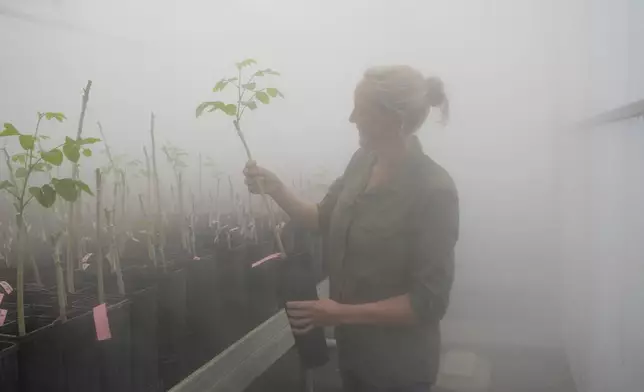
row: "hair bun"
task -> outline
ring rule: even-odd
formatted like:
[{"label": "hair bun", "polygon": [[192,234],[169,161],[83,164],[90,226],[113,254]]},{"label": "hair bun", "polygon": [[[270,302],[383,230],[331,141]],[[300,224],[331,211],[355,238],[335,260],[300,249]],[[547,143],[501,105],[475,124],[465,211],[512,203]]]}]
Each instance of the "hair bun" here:
[{"label": "hair bun", "polygon": [[437,77],[428,77],[425,82],[426,86],[427,100],[431,106],[436,107],[440,106],[444,103],[445,99],[444,85],[442,80]]}]

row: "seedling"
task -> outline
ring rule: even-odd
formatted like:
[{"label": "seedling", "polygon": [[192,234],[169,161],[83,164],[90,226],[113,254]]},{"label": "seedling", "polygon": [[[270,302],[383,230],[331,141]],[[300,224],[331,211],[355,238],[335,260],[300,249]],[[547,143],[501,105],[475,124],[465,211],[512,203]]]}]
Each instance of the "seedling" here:
[{"label": "seedling", "polygon": [[50,181],[42,186],[30,186],[33,174],[40,172],[49,172],[53,167],[62,165],[65,157],[75,165],[79,160],[82,151],[87,149],[87,145],[95,143],[100,139],[92,138],[74,140],[67,137],[65,142],[50,150],[42,149],[39,141],[45,138],[40,132],[40,127],[43,120],[55,120],[62,123],[66,118],[64,114],[54,112],[39,113],[35,131],[31,134],[22,134],[12,123],[5,123],[0,137],[17,137],[22,151],[11,156],[5,148],[4,152],[10,179],[0,182],[0,189],[6,191],[13,199],[16,212],[16,219],[18,242],[18,259],[17,278],[19,335],[23,337],[26,333],[24,314],[24,269],[25,259],[28,253],[27,244],[27,229],[25,219],[25,212],[27,207],[34,199],[45,208],[53,207],[58,195],[65,200],[73,203],[79,196],[81,192],[92,193],[88,185],[78,179],[50,177]]},{"label": "seedling", "polygon": [[[222,101],[210,101],[201,103],[196,110],[196,116],[199,117],[206,111],[211,112],[218,110],[233,118],[233,124],[238,136],[244,147],[248,160],[252,162],[253,156],[241,127],[241,122],[247,109],[254,110],[258,108],[258,102],[264,105],[268,105],[272,98],[283,97],[283,95],[277,88],[271,87],[262,88],[256,83],[266,75],[274,75],[279,76],[279,73],[271,69],[258,69],[244,80],[244,69],[256,66],[257,62],[253,59],[246,59],[236,64],[237,71],[237,76],[230,78],[224,78],[218,81],[213,89],[213,92],[222,92],[228,85],[232,85],[237,88],[237,98],[235,103],[226,103]],[[280,233],[275,223],[275,218],[271,204],[264,190],[262,183],[258,181],[258,185],[263,201],[268,212],[276,242],[281,253],[285,258],[286,254],[281,239]]]}]

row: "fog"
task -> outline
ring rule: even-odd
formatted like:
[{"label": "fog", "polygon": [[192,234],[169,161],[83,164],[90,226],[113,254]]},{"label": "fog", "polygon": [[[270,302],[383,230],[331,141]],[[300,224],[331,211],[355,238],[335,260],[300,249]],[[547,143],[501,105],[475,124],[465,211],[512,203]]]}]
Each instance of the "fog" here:
[{"label": "fog", "polygon": [[[562,217],[568,204],[562,203],[562,176],[568,152],[576,150],[575,141],[562,142],[561,135],[575,123],[591,115],[642,97],[638,92],[595,94],[604,98],[590,101],[584,96],[593,90],[608,91],[621,69],[608,63],[602,73],[588,66],[588,43],[604,34],[589,34],[586,1],[487,0],[419,1],[260,1],[169,1],[26,0],[19,2],[0,1],[0,120],[24,129],[33,129],[38,111],[64,112],[70,120],[62,124],[46,123],[47,134],[74,135],[79,114],[82,89],[90,78],[93,82],[83,136],[99,136],[96,121],[100,121],[113,151],[140,159],[142,145],[149,145],[150,112],[155,112],[158,144],[171,143],[189,152],[187,174],[194,182],[199,155],[212,157],[218,169],[239,183],[246,156],[228,116],[214,112],[196,119],[194,110],[201,101],[214,100],[213,85],[224,76],[235,76],[235,62],[250,57],[282,74],[269,80],[286,97],[249,114],[244,121],[245,133],[256,160],[288,181],[322,174],[326,185],[341,173],[358,144],[357,132],[348,121],[355,86],[368,66],[405,63],[444,80],[451,103],[451,121],[443,127],[433,115],[418,133],[427,154],[447,169],[455,180],[460,194],[461,234],[457,249],[457,272],[450,310],[444,322],[443,336],[446,343],[550,347],[564,350],[567,275],[562,253]],[[620,25],[608,13],[603,32]],[[593,84],[589,77],[609,74],[602,79]]]}]

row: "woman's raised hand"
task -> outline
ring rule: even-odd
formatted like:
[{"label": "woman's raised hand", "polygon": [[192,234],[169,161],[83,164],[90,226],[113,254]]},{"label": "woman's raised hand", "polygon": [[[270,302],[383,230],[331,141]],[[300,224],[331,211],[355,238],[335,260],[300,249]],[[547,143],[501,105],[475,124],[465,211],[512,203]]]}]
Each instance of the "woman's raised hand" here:
[{"label": "woman's raised hand", "polygon": [[257,165],[255,161],[249,161],[246,165],[243,172],[245,177],[245,183],[248,187],[249,191],[254,194],[259,194],[260,190],[259,183],[261,183],[263,190],[266,194],[272,195],[279,191],[282,188],[283,184],[279,178],[271,171]]}]

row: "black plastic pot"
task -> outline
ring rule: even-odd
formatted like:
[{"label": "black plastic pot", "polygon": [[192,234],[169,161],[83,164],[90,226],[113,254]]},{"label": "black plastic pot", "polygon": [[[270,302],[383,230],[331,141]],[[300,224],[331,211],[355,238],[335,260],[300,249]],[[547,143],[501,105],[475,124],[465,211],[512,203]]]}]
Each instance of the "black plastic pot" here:
[{"label": "black plastic pot", "polygon": [[101,378],[102,392],[127,392],[132,391],[131,364],[131,332],[130,328],[131,322],[130,318],[131,304],[129,300],[124,300],[108,307],[108,315],[112,339],[97,342],[101,353]]},{"label": "black plastic pot", "polygon": [[187,344],[186,303],[186,270],[179,269],[157,275],[158,289],[158,312],[157,316],[159,359],[159,371],[164,390],[169,389],[185,377],[189,371],[185,362]]},{"label": "black plastic pot", "polygon": [[54,318],[30,316],[25,318],[27,334],[21,337],[18,336],[18,325],[16,321],[11,321],[0,327],[0,339],[18,344],[19,348],[18,352],[19,378],[20,392],[40,392],[44,391],[59,392],[67,392],[63,354],[64,336],[60,324],[54,324]]},{"label": "black plastic pot", "polygon": [[[62,326],[66,327],[67,341],[65,355],[68,382],[71,390],[76,391],[99,390],[103,392],[131,392],[131,342],[130,319],[130,301],[112,297],[108,297],[108,315],[111,334],[111,339],[99,342],[96,337],[92,308],[98,304],[96,298],[88,297],[76,300],[73,304],[76,308],[85,309],[83,315],[70,320]],[[89,389],[86,385],[91,385],[93,389]],[[97,377],[99,387],[96,387]]]},{"label": "black plastic pot", "polygon": [[[131,367],[130,372],[133,392],[159,391],[159,367],[158,338],[157,328],[158,322],[157,273],[153,268],[136,265],[129,265],[123,269],[123,278],[127,297],[130,303],[130,331],[131,337],[130,341]],[[106,291],[114,297],[118,297],[118,290],[115,277],[111,277],[106,283]]]},{"label": "black plastic pot", "polygon": [[[317,280],[314,272],[312,268],[311,256],[307,253],[288,255],[287,259],[280,262],[280,271],[278,285],[279,296],[283,304],[290,301],[306,301],[318,299],[317,288]],[[329,361],[329,355],[323,328],[316,328],[306,334],[294,336],[295,340],[295,345],[300,357],[301,362],[303,367],[309,369],[322,366]]]},{"label": "black plastic pot", "polygon": [[5,392],[18,392],[19,388],[18,367],[18,348],[14,343],[0,341],[0,391]]},{"label": "black plastic pot", "polygon": [[187,316],[187,321],[189,333],[189,355],[188,362],[191,369],[197,368],[215,356],[221,348],[217,336],[217,324],[222,321],[218,317],[220,313],[216,282],[217,272],[217,263],[213,257],[203,257],[199,260],[190,260],[183,263],[187,276],[186,298]]},{"label": "black plastic pot", "polygon": [[64,346],[64,354],[65,376],[67,385],[66,390],[71,392],[94,391],[101,391],[101,357],[96,336],[96,332],[92,312],[85,308],[82,314],[69,320],[60,326],[63,338]]},{"label": "black plastic pot", "polygon": [[131,362],[132,390],[138,392],[154,392],[159,391],[159,368],[158,363],[159,359],[157,330],[158,318],[157,287],[153,286],[135,292],[129,296],[131,303],[131,317],[130,321],[131,337]]},{"label": "black plastic pot", "polygon": [[215,282],[217,291],[218,307],[216,316],[219,321],[216,330],[221,350],[227,348],[249,332],[253,326],[249,311],[249,298],[247,288],[247,279],[248,259],[246,246],[242,246],[232,249],[220,249],[217,254],[217,270]]}]

